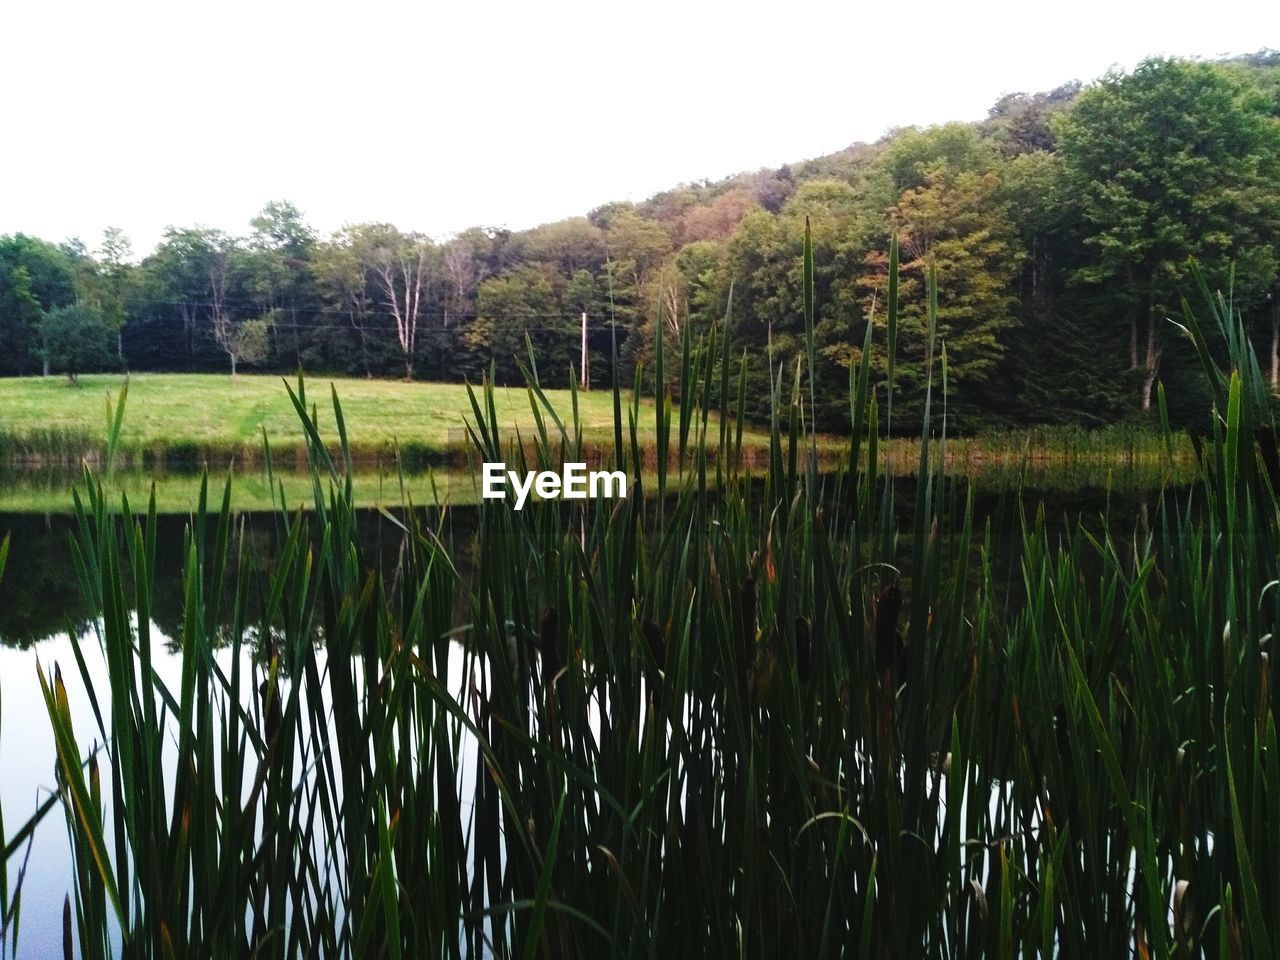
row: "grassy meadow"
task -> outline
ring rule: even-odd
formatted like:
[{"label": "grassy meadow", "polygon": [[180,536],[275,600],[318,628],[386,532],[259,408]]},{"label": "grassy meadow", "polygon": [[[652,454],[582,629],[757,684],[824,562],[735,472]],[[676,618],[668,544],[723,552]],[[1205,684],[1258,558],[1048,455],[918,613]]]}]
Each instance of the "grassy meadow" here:
[{"label": "grassy meadow", "polygon": [[[259,459],[264,431],[275,448],[285,451],[304,446],[306,439],[279,376],[199,374],[139,374],[129,377],[130,413],[120,437],[120,455],[133,460]],[[464,416],[469,410],[466,385],[363,379],[314,379],[313,390],[332,384],[341,398],[355,457],[389,459],[396,445],[427,460],[441,460],[446,453],[465,450]],[[99,450],[104,432],[104,412],[107,395],[118,397],[126,378],[119,375],[85,375],[75,385],[61,377],[0,378],[0,457],[79,461],[85,450]],[[607,390],[580,393],[578,413],[586,439],[611,437],[613,418],[612,396]],[[530,432],[535,424],[524,388],[496,389],[493,403],[506,429]],[[338,443],[328,403],[319,406],[317,424],[327,443]],[[547,391],[550,402],[566,410],[570,401],[569,390]]]},{"label": "grassy meadow", "polygon": [[[747,371],[728,354],[733,315],[654,364],[678,369],[689,402],[645,404],[616,387],[609,460],[638,476],[651,430],[656,456],[644,493],[613,503],[480,504],[464,577],[446,508],[403,514],[398,562],[389,573],[362,551],[352,464],[332,455],[306,397],[292,404],[306,441],[312,511],[280,514],[271,568],[255,581],[228,487],[202,495],[184,542],[179,681],[166,683],[153,666],[156,508],[116,501],[87,469],[76,500],[76,578],[102,618],[73,642],[75,658],[2,683],[39,683],[55,740],[58,789],[41,812],[5,810],[0,846],[13,877],[34,819],[61,816],[71,843],[63,942],[83,956],[446,957],[1040,957],[1269,958],[1280,952],[1280,750],[1268,659],[1280,612],[1280,463],[1267,386],[1231,305],[1205,291],[1207,324],[1183,317],[1214,393],[1213,433],[1197,451],[1194,486],[1165,489],[1150,513],[1051,530],[1035,502],[979,522],[972,488],[950,472],[945,355],[937,337],[936,282],[930,278],[925,419],[910,483],[887,467],[878,414],[893,392],[872,387],[871,353],[896,355],[898,250],[891,247],[885,328],[868,325],[848,392],[854,426],[837,470],[821,471],[806,417],[814,398],[812,253],[805,237],[806,365],[769,364],[771,415],[760,477],[740,468]],[[505,449],[500,391],[482,386],[469,398],[472,456],[551,466],[582,451],[581,423],[535,386],[532,452]],[[19,900],[0,874],[0,936],[13,935]],[[67,685],[88,687],[93,708],[72,716]],[[1175,459],[1175,437],[1167,429],[1151,456]],[[94,686],[88,661],[106,664],[107,683]],[[325,416],[345,417],[345,396]]]},{"label": "grassy meadow", "polygon": [[[123,424],[114,459],[127,470],[116,488],[144,492],[149,476],[172,472],[161,486],[161,513],[192,509],[199,468],[207,464],[221,470],[234,466],[238,509],[272,509],[272,498],[264,483],[264,435],[287,484],[305,486],[305,480],[286,478],[288,467],[306,471],[306,439],[280,376],[204,374],[83,375],[74,385],[62,377],[0,378],[0,511],[66,509],[65,493],[82,461],[103,462],[106,406],[128,383],[130,415]],[[421,471],[431,465],[462,475],[472,448],[464,426],[472,411],[466,385],[362,379],[312,378],[310,388],[340,395],[348,433],[347,452],[366,476],[356,495],[366,507],[383,501],[386,480],[401,466],[415,476],[411,484],[414,502],[425,503],[443,486],[459,491],[447,478],[435,484]],[[1056,426],[988,433],[954,440],[947,453],[955,472],[1007,487],[1022,484],[1052,490],[1066,480],[1078,486],[1116,470],[1121,485],[1156,484],[1170,465],[1185,479],[1192,459],[1186,436],[1176,436],[1171,447],[1150,428],[1120,425],[1098,430]],[[615,440],[613,397],[608,389],[584,392],[547,389],[540,396],[559,419],[574,416],[587,458],[596,462]],[[532,441],[541,412],[526,388],[504,387],[493,390],[494,413],[502,433]],[[741,457],[752,471],[763,471],[770,444],[768,424],[746,423],[741,432]],[[911,436],[883,440],[881,455],[886,466],[898,475],[913,472],[921,445]],[[655,462],[654,401],[641,397],[635,408],[646,470]],[[848,445],[841,437],[812,436],[811,450],[824,465],[833,466]],[[331,411],[323,402],[312,407],[319,435],[334,454],[340,441]],[[716,449],[720,433],[713,429],[706,440]],[[712,411],[708,422],[717,423],[721,411]]]}]

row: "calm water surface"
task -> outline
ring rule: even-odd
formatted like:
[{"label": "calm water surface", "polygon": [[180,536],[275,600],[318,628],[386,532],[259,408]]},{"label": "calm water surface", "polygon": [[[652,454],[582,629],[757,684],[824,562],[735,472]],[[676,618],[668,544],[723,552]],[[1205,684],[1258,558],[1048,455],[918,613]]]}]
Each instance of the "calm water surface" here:
[{"label": "calm water surface", "polygon": [[[72,649],[71,634],[83,636],[90,651],[96,651],[93,630],[97,613],[83,598],[71,556],[75,527],[69,508],[66,480],[0,479],[0,538],[10,535],[9,567],[0,583],[0,810],[10,837],[55,787],[53,737],[35,671],[61,665],[79,741],[89,743],[97,726]],[[56,807],[9,865],[10,889],[24,872],[19,955],[24,958],[60,955],[63,900],[70,891],[71,866],[62,811]],[[1118,535],[1141,527],[1162,496],[1158,486],[1144,487],[1141,476],[1117,476],[1111,471],[1082,472],[1076,467],[1053,484],[1041,473],[1026,479],[1038,486],[1024,489],[1024,504],[1044,504],[1047,522],[1060,525],[1080,517],[1100,527],[1105,515]],[[156,641],[155,666],[166,683],[177,684],[181,666],[168,638],[179,635],[182,616],[182,548],[198,483],[183,477],[170,489],[160,488],[157,500],[166,508],[178,511],[159,516],[156,543],[157,575],[152,630]],[[979,525],[990,517],[997,531],[997,567],[1005,560],[1011,584],[1016,580],[1016,484],[975,482]],[[241,513],[243,551],[231,550],[251,566],[251,578],[270,568],[283,531],[279,518],[266,512]],[[393,577],[401,540],[399,530],[372,508],[361,516],[361,548]],[[454,558],[465,575],[474,550],[475,509],[461,506],[451,510],[448,533]],[[96,688],[106,688],[103,658],[94,654],[85,663]],[[133,503],[144,503],[147,485],[134,483]],[[246,684],[251,682],[252,649],[244,648]],[[240,572],[234,558],[226,575],[231,590]],[[245,492],[246,501],[260,507],[265,493]],[[293,504],[305,500],[305,483],[296,483]],[[461,652],[451,681],[461,685]],[[219,652],[229,675],[230,650]],[[50,509],[60,501],[67,509]],[[910,495],[898,499],[910,505]]]}]

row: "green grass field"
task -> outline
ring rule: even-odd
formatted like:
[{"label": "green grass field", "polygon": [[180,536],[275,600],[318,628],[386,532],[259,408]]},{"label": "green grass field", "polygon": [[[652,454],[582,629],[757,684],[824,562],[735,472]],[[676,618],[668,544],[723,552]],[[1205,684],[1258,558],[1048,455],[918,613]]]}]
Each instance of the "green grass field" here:
[{"label": "green grass field", "polygon": [[[161,459],[175,452],[192,456],[257,454],[264,428],[274,447],[292,448],[305,442],[300,425],[281,377],[184,374],[143,374],[131,376],[121,445],[126,452],[149,452]],[[337,441],[328,390],[331,383],[336,387],[354,450],[362,456],[390,452],[394,444],[426,454],[441,453],[465,446],[464,417],[471,413],[465,385],[315,377],[307,380],[308,400],[317,406],[322,432]],[[126,378],[118,375],[83,376],[77,386],[60,377],[0,379],[0,436],[14,441],[38,436],[56,450],[60,436],[72,460],[80,458],[74,447],[88,438],[96,442],[105,436],[105,398],[119,396]],[[586,437],[612,437],[612,396],[607,390],[579,394],[579,417]],[[526,390],[513,388],[495,391],[498,420],[524,432],[535,429]],[[569,390],[546,391],[553,404],[567,413],[571,403]]]},{"label": "green grass field", "polygon": [[[218,468],[234,462],[247,469],[262,466],[262,431],[268,435],[276,464],[287,471],[304,464],[305,437],[281,377],[268,375],[171,374],[144,374],[131,376],[120,447],[122,466],[151,471],[169,467],[184,473],[206,462]],[[315,377],[306,381],[308,399],[327,443],[336,450],[338,440],[330,399],[330,384],[338,390],[352,452],[363,469],[383,470],[394,464],[397,448],[406,469],[416,473],[428,466],[466,469],[462,454],[468,447],[464,424],[473,417],[465,385]],[[21,468],[46,466],[78,469],[83,458],[95,461],[106,443],[106,399],[118,400],[126,380],[122,375],[95,375],[71,385],[62,377],[0,379],[0,465]],[[1164,458],[1166,443],[1148,432],[1046,428],[952,440],[947,455],[961,473],[1021,472],[1028,464],[1042,472],[1073,463],[1101,487],[1112,467],[1157,466]],[[613,441],[612,395],[607,389],[578,394],[579,420],[586,450],[610,448]],[[530,442],[537,430],[527,390],[503,387],[494,392],[497,422]],[[902,473],[915,470],[919,443],[907,437],[885,441],[884,459]],[[742,441],[748,470],[763,465],[768,456],[768,435],[761,426],[747,425]],[[847,448],[847,439],[829,434],[816,439],[820,457],[831,466]],[[652,449],[654,403],[642,398],[639,422],[641,450]],[[547,397],[567,423],[571,418],[572,398],[569,390],[547,390]],[[1177,458],[1189,465],[1191,452],[1179,437]],[[1051,489],[1062,485],[1052,477],[1032,484]],[[29,504],[31,489],[6,499]],[[719,431],[712,428],[707,438],[712,447]]]}]

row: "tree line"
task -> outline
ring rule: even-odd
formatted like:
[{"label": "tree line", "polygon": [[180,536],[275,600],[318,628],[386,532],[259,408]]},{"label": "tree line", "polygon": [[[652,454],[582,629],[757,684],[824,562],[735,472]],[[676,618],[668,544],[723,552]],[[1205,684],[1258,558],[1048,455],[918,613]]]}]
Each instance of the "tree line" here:
[{"label": "tree line", "polygon": [[582,315],[588,316],[589,379],[607,384],[616,349],[624,384],[651,357],[655,340],[706,332],[732,302],[733,357],[748,357],[749,397],[766,405],[772,377],[792,368],[803,344],[801,246],[808,221],[815,262],[818,417],[827,428],[843,424],[848,368],[859,361],[866,323],[883,326],[890,238],[900,240],[902,275],[895,421],[907,429],[923,398],[927,269],[939,273],[939,334],[946,347],[949,413],[961,427],[1039,423],[1102,424],[1149,413],[1160,382],[1174,417],[1204,407],[1198,365],[1177,328],[1185,299],[1197,295],[1193,262],[1211,287],[1229,291],[1276,386],[1280,380],[1280,53],[1264,51],[1222,62],[1153,59],[1085,86],[1073,82],[1046,93],[1005,95],[980,122],[894,130],[879,141],[777,169],[684,185],[637,203],[612,203],[575,217],[521,231],[473,228],[442,241],[385,224],[354,224],[323,238],[289,202],[269,202],[242,237],[199,226],[170,228],[155,251],[135,261],[127,236],[109,229],[93,252],[78,240],[57,244],[20,234],[0,237],[0,374],[27,375],[114,369],[164,371],[271,370],[436,380],[478,379],[491,369],[502,382],[519,382],[528,337],[542,381],[562,385],[580,363]]}]

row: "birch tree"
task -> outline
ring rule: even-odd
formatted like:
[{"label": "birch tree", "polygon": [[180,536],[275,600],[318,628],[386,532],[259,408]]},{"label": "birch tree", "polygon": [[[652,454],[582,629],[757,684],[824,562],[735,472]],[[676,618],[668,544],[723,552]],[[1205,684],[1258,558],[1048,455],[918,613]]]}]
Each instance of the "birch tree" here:
[{"label": "birch tree", "polygon": [[416,234],[404,234],[388,224],[374,224],[350,229],[365,272],[394,323],[398,344],[404,359],[405,380],[413,380],[418,332],[426,314],[432,280],[433,246],[428,239]]}]

